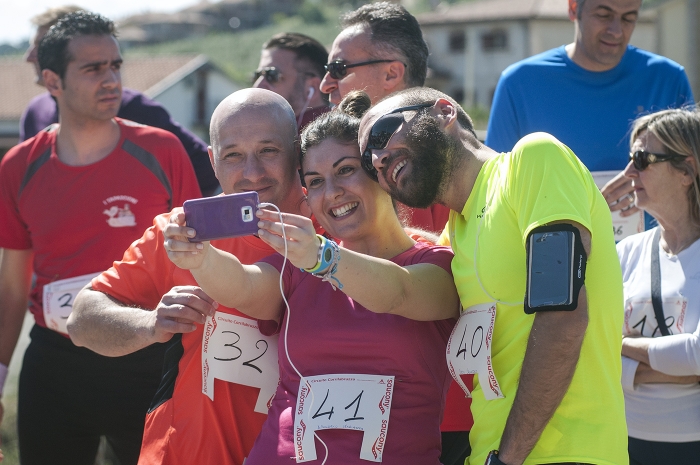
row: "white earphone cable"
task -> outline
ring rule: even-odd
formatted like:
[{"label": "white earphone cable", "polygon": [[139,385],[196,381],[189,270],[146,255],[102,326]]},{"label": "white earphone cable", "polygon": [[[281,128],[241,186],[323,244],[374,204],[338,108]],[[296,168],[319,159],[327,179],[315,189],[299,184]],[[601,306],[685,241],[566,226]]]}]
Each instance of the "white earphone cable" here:
[{"label": "white earphone cable", "polygon": [[[287,343],[289,331],[289,323],[291,315],[291,312],[289,304],[284,292],[283,283],[283,275],[288,259],[288,252],[285,226],[280,209],[272,203],[265,202],[259,204],[258,207],[270,207],[277,211],[282,228],[282,236],[284,243],[284,260],[280,271],[279,286],[280,292],[286,307],[285,332],[284,340],[283,342],[286,356],[290,365],[299,377],[301,382],[304,378],[292,361],[290,357]],[[325,457],[321,465],[325,465],[328,457],[328,448],[324,441],[314,431],[314,435],[321,443],[325,449]],[[310,399],[309,410],[313,406],[314,400],[314,393],[309,384]]]}]

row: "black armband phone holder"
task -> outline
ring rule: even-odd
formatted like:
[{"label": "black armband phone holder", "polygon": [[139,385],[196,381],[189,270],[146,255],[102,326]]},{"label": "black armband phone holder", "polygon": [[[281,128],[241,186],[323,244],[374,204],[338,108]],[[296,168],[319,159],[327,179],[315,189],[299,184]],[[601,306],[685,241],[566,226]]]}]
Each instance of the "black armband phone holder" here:
[{"label": "black armband phone holder", "polygon": [[584,285],[587,257],[581,238],[579,230],[571,224],[562,223],[553,225],[537,227],[531,231],[526,240],[527,270],[527,279],[524,306],[525,313],[530,314],[541,311],[571,311],[577,308],[580,289]]}]

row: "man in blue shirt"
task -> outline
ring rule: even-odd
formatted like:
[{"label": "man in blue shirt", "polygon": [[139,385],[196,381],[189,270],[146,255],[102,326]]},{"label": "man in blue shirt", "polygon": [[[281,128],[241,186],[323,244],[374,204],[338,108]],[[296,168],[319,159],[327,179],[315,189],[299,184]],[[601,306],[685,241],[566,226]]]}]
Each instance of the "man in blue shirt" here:
[{"label": "man in blue shirt", "polygon": [[[682,66],[666,58],[628,45],[638,17],[642,0],[569,0],[569,16],[575,24],[575,39],[573,43],[553,49],[511,65],[502,74],[495,93],[487,132],[486,145],[498,151],[509,151],[522,136],[539,131],[550,133],[569,146],[591,172],[622,170],[628,162],[630,124],[640,115],[673,107],[679,107],[694,102],[688,79]],[[621,216],[630,216],[638,210],[632,204],[631,183],[619,173],[601,190],[613,211],[625,209]]]}]

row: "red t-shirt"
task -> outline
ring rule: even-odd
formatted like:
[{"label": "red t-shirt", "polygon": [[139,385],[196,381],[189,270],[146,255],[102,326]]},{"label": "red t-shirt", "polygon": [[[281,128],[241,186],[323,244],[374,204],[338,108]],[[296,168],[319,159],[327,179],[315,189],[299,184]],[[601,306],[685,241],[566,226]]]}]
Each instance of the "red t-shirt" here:
[{"label": "red t-shirt", "polygon": [[[214,379],[214,401],[202,393],[202,346],[204,327],[198,324],[195,332],[183,334],[181,340],[181,355],[175,366],[169,367],[166,353],[166,371],[170,368],[177,374],[170,398],[147,414],[139,465],[169,464],[227,464],[242,465],[268,415],[253,411],[261,389]],[[190,271],[178,268],[170,261],[163,247],[163,231],[170,214],[155,217],[152,227],[124,253],[124,258],[92,281],[92,289],[105,293],[126,304],[149,309],[155,308],[163,295],[175,286],[188,285],[198,286]],[[244,264],[252,264],[273,253],[272,249],[254,235],[211,241],[214,247],[232,253]],[[219,305],[217,311],[248,318],[236,310]],[[167,390],[168,386],[161,385],[158,392]],[[164,375],[164,383],[168,383],[168,377]]]},{"label": "red t-shirt", "polygon": [[435,204],[425,209],[411,208],[399,203],[399,216],[405,222],[406,226],[413,227],[440,234],[443,230],[449,218],[449,208],[439,204]]},{"label": "red t-shirt", "polygon": [[0,247],[19,250],[32,249],[34,253],[33,266],[37,281],[31,293],[30,308],[38,325],[46,326],[43,313],[43,287],[50,282],[102,271],[122,256],[123,252],[151,223],[153,217],[182,204],[185,200],[201,196],[192,165],[180,141],[169,132],[115,118],[120,128],[120,139],[115,149],[101,161],[85,166],[70,166],[59,160],[56,151],[56,124],[10,150],[0,164]]}]

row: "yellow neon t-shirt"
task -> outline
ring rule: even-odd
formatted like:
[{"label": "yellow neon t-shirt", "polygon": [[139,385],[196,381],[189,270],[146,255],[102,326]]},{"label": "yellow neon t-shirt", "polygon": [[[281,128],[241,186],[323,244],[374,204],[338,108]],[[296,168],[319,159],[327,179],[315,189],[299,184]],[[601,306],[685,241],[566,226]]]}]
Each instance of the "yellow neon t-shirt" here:
[{"label": "yellow neon t-shirt", "polygon": [[[499,448],[501,436],[517,390],[521,368],[534,315],[525,315],[523,308],[526,280],[526,237],[533,228],[558,220],[569,220],[581,224],[591,232],[592,241],[585,279],[588,301],[589,322],[576,371],[568,391],[525,463],[530,464],[577,462],[612,465],[627,464],[627,434],[621,385],[621,332],[623,312],[622,278],[615,247],[610,211],[587,169],[566,146],[548,134],[536,133],[525,137],[517,143],[512,152],[498,155],[483,165],[470,196],[461,214],[453,211],[440,242],[450,241],[456,255],[451,266],[463,308],[494,301],[482,289],[478,280],[498,303],[492,343],[492,360],[494,372],[505,398],[487,401],[475,376],[472,408],[474,426],[470,434],[472,454],[466,465],[482,465],[489,451]],[[478,276],[474,267],[475,249]]]}]

